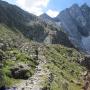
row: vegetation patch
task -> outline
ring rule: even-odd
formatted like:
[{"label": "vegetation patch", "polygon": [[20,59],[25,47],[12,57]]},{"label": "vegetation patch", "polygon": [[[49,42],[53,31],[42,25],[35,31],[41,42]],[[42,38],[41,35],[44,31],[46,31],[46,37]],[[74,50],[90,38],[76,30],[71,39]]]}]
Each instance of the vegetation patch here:
[{"label": "vegetation patch", "polygon": [[38,65],[37,61],[36,61],[30,57],[30,56],[23,52],[23,53],[20,51],[14,48],[15,49],[13,49],[6,51],[2,51],[1,49],[0,55],[2,55],[0,62],[1,66],[0,64],[1,68],[0,66],[0,87],[5,86],[7,87],[8,85],[8,87],[14,84],[21,79],[27,79],[33,75],[36,67],[36,65]]},{"label": "vegetation patch", "polygon": [[67,48],[63,46],[59,45],[47,45],[46,48],[45,56],[46,56],[48,64],[47,65],[47,66],[50,70],[51,71],[50,90],[82,90],[83,83],[82,76],[83,71],[85,71],[85,68],[83,67],[79,64],[79,60],[84,57],[84,56],[74,49],[70,48]]}]

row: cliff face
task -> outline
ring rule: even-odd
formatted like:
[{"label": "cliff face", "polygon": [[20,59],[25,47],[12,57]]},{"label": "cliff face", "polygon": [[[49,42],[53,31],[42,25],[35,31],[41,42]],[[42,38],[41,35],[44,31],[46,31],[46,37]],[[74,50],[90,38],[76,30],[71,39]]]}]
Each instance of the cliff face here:
[{"label": "cliff face", "polygon": [[87,4],[85,4],[80,7],[76,4],[75,4],[73,5],[72,6],[72,7],[66,9],[59,14],[56,18],[57,21],[58,19],[58,22],[61,22],[61,25],[66,33],[68,33],[69,37],[69,38],[71,41],[75,46],[76,47],[80,49],[85,51],[90,52],[90,46],[88,45],[90,41],[90,33],[89,35],[90,31],[90,6],[89,8]]}]

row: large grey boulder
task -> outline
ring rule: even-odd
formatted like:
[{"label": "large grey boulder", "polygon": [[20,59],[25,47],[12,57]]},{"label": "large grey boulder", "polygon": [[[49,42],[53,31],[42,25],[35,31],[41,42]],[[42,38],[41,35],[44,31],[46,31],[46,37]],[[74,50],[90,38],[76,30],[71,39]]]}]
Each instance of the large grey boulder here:
[{"label": "large grey boulder", "polygon": [[29,78],[31,74],[30,71],[30,66],[29,68],[27,64],[20,63],[18,64],[11,69],[12,76],[17,79],[28,79]]}]

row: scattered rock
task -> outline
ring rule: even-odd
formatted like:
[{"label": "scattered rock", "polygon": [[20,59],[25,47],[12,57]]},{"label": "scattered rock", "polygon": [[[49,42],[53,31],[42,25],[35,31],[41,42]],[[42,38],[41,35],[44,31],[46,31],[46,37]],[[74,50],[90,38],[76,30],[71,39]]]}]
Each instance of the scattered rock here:
[{"label": "scattered rock", "polygon": [[80,63],[87,68],[89,71],[90,69],[90,56],[88,54],[86,57],[85,55],[85,59]]},{"label": "scattered rock", "polygon": [[2,62],[1,64],[0,62],[0,68],[4,67],[3,66]]},{"label": "scattered rock", "polygon": [[17,65],[12,68],[14,69],[11,69],[12,76],[17,79],[28,79],[31,75],[30,70],[29,72],[30,66],[29,68],[27,64],[19,63]]},{"label": "scattered rock", "polygon": [[30,76],[29,70],[25,69],[16,68],[12,70],[12,76],[17,79],[28,79]]}]

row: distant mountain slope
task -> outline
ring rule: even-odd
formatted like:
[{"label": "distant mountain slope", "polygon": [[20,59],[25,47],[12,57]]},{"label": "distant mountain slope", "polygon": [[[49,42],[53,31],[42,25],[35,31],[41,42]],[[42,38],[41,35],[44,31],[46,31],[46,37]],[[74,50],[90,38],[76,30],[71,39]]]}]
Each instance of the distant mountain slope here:
[{"label": "distant mountain slope", "polygon": [[73,5],[69,8],[68,8],[61,12],[60,13],[56,18],[56,21],[57,19],[59,23],[60,21],[62,28],[63,26],[63,29],[67,34],[68,32],[69,38],[71,41],[75,46],[76,47],[80,49],[85,51],[90,52],[90,45],[89,47],[88,42],[90,42],[90,39],[87,40],[88,37],[89,39],[90,33],[90,8],[87,4],[83,4],[81,7],[76,4]]},{"label": "distant mountain slope", "polygon": [[39,17],[44,20],[47,21],[53,21],[53,18],[52,18],[45,13],[39,16]]},{"label": "distant mountain slope", "polygon": [[[69,47],[73,46],[69,40],[67,34],[66,34],[60,30],[62,29],[60,28],[54,27],[54,26],[47,23],[34,15],[31,14],[26,12],[27,11],[25,11],[14,5],[8,4],[7,2],[1,1],[0,2],[0,23],[6,25],[13,31],[17,30],[18,31],[22,33],[23,35],[31,40],[36,41],[41,43],[45,42],[44,43],[62,44],[66,46],[70,46]],[[62,34],[59,34],[62,33],[63,33],[63,37],[62,39]],[[59,33],[58,32],[61,32],[58,34],[60,35],[56,35]],[[65,41],[65,45],[64,43]]]},{"label": "distant mountain slope", "polygon": [[64,9],[66,10],[61,11],[59,15],[58,16],[54,18],[50,18],[48,15],[44,14],[43,14],[40,16],[41,18],[42,19],[46,22],[50,24],[55,27],[56,26],[58,28],[63,28],[63,30],[66,34],[67,33],[69,39],[74,46],[80,50],[84,51],[88,53],[90,53],[90,44],[89,46],[90,38],[90,7],[86,4],[81,5],[83,6],[79,6],[78,4],[74,4],[69,8]]}]

